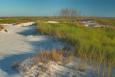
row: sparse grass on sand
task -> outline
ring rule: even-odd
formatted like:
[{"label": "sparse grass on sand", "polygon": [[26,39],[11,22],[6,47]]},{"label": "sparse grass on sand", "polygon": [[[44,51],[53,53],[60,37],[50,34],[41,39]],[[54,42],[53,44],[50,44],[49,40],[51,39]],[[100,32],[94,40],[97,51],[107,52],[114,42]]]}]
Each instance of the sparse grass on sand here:
[{"label": "sparse grass on sand", "polygon": [[60,63],[64,62],[62,63],[67,63],[71,61],[73,58],[73,54],[69,52],[63,51],[59,50],[61,51],[53,50],[51,51],[43,51],[39,54],[35,55],[33,58],[34,61],[35,59],[35,62],[40,62],[47,63],[49,61],[60,62]]}]

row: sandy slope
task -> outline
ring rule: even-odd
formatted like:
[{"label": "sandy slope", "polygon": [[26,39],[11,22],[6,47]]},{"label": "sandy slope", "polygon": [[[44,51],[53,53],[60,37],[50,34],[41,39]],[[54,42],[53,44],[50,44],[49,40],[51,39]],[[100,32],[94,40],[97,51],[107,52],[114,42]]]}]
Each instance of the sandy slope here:
[{"label": "sandy slope", "polygon": [[[20,32],[25,30],[25,28],[16,26],[5,26],[5,28],[9,31],[7,32],[1,31],[0,34],[0,60],[2,61],[5,57],[10,55],[19,54],[27,52],[30,52],[31,50],[31,46],[28,44],[27,39],[26,37],[19,34],[16,32]],[[5,71],[1,68],[0,69],[0,77],[20,77],[20,75],[18,74],[14,75],[10,75]],[[0,64],[0,67],[5,67],[5,65],[6,67],[7,70],[11,71],[13,70],[10,70],[10,66],[9,67],[8,64],[9,66],[10,64],[8,63],[10,62],[4,62]],[[7,66],[6,66],[6,64],[7,64]]]},{"label": "sandy slope", "polygon": [[[0,34],[0,60],[4,59],[5,57],[6,56],[14,54],[18,54],[26,52],[31,50],[31,49],[30,45],[26,42],[26,40],[25,36],[20,35],[16,32],[19,32],[25,30],[21,27],[13,26],[5,26],[5,28],[9,31],[7,32],[1,31]],[[21,75],[13,75],[9,76],[7,73],[7,72],[0,68],[0,77],[19,77]],[[0,67],[5,67],[2,65],[6,65],[4,64],[0,64]],[[6,67],[7,69],[7,66]]]},{"label": "sandy slope", "polygon": [[[63,46],[63,44],[62,43],[51,38],[43,35],[32,35],[31,33],[33,32],[30,32],[35,30],[30,26],[23,27],[19,26],[5,26],[5,30],[6,29],[9,31],[7,32],[1,31],[0,34],[0,77],[20,77],[20,75],[19,74],[15,74],[13,69],[11,67],[12,62],[22,59],[23,59],[28,56],[37,51],[40,51],[42,49],[60,48],[64,47]],[[30,33],[30,34],[29,36],[28,33]],[[12,76],[11,74],[12,72]],[[25,35],[26,34],[28,35]]]},{"label": "sandy slope", "polygon": [[28,44],[26,40],[28,40],[24,37],[26,36],[19,35],[19,34],[15,32],[19,32],[25,30],[21,27],[14,26],[16,27],[12,26],[9,26],[11,27],[7,27],[8,31],[9,32],[0,32],[0,56],[4,56],[7,55],[20,53],[30,51],[31,48]]}]

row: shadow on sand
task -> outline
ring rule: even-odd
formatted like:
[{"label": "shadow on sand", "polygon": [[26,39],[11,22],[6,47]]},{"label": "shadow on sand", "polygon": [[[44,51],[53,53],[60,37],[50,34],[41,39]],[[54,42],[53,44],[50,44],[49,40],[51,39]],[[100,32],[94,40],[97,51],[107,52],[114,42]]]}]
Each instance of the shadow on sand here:
[{"label": "shadow on sand", "polygon": [[16,74],[18,72],[16,71],[12,68],[12,66],[13,62],[20,61],[21,61],[27,58],[32,56],[34,54],[32,53],[27,53],[25,54],[13,55],[5,57],[4,59],[0,60],[0,69],[1,69],[7,73],[9,75]]},{"label": "shadow on sand", "polygon": [[37,31],[36,26],[33,25],[33,26],[22,27],[26,29],[25,30],[21,32],[16,32],[19,34],[25,36],[34,35],[38,35],[40,33],[38,32]]}]

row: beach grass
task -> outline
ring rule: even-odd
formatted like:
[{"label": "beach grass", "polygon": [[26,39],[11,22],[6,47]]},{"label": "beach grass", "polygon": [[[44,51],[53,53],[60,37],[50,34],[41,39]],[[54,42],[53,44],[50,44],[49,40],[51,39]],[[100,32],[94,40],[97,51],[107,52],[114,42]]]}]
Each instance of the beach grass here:
[{"label": "beach grass", "polygon": [[39,25],[39,29],[38,30],[43,34],[50,35],[58,38],[65,42],[69,43],[70,44],[75,47],[75,52],[74,50],[75,55],[81,57],[81,58],[91,60],[91,61],[94,60],[101,64],[104,63],[105,63],[109,66],[110,64],[113,68],[115,64],[115,30],[109,27],[105,27],[95,28],[85,27],[72,23],[58,23],[60,24],[44,23],[43,22],[38,24]]}]

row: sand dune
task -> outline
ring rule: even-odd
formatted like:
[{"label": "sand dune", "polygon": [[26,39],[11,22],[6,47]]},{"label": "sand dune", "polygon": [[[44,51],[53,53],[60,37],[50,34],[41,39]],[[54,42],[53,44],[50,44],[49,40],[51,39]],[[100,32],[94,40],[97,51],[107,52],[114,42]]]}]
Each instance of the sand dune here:
[{"label": "sand dune", "polygon": [[30,55],[32,55],[32,53],[39,52],[40,52],[40,50],[46,49],[61,48],[63,47],[63,44],[60,42],[47,36],[41,35],[33,35],[35,32],[34,33],[35,27],[29,26],[24,27],[20,26],[12,25],[5,25],[5,30],[6,28],[8,32],[1,31],[0,34],[0,77],[20,77],[20,75],[19,74],[15,74],[15,72],[13,75],[9,74],[14,72],[14,71],[11,66],[11,63],[15,62],[17,60],[23,59]]}]

